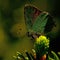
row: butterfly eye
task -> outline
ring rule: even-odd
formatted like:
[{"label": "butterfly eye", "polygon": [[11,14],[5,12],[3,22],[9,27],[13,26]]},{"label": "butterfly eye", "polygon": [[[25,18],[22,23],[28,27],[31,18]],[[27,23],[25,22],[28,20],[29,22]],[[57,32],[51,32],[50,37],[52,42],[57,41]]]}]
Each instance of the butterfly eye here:
[{"label": "butterfly eye", "polygon": [[27,31],[27,36],[30,37],[32,35],[28,32]]}]

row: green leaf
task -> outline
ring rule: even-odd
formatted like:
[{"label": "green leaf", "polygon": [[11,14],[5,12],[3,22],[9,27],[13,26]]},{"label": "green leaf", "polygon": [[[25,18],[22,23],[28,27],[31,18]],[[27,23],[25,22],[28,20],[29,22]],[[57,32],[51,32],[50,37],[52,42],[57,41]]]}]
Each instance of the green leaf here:
[{"label": "green leaf", "polygon": [[25,57],[23,56],[24,55],[19,52],[17,52],[17,56],[24,59],[25,60]]},{"label": "green leaf", "polygon": [[60,60],[57,54],[53,51],[52,50],[49,56],[53,59],[56,60]]}]

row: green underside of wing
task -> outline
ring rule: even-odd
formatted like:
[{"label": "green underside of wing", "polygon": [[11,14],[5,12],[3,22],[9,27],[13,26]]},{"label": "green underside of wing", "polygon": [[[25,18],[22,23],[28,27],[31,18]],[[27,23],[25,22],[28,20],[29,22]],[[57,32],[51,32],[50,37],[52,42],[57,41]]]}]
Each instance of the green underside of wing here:
[{"label": "green underside of wing", "polygon": [[31,29],[33,24],[32,23],[34,10],[32,9],[34,8],[28,7],[26,8],[25,9],[25,19],[26,25],[28,30]]},{"label": "green underside of wing", "polygon": [[44,13],[41,13],[36,19],[36,20],[32,27],[32,30],[37,33],[43,33],[48,19],[48,14]]}]

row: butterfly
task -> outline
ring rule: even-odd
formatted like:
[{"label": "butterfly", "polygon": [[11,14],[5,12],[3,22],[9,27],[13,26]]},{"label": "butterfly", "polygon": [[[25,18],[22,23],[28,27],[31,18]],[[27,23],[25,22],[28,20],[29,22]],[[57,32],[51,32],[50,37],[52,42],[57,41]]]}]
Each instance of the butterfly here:
[{"label": "butterfly", "polygon": [[47,12],[39,10],[37,7],[27,4],[28,5],[25,5],[24,9],[24,13],[25,23],[27,27],[28,33],[28,35],[34,36],[34,37],[38,36],[42,34],[46,34],[46,33],[50,32],[55,24],[55,23],[52,18],[50,14]]}]

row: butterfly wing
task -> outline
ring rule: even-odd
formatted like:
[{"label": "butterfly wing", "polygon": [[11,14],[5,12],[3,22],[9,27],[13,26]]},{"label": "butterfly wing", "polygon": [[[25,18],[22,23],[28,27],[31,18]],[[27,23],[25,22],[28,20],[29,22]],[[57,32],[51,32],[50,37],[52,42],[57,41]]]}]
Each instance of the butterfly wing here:
[{"label": "butterfly wing", "polygon": [[42,34],[50,32],[55,24],[52,18],[49,13],[45,12],[42,12],[36,19],[34,25],[33,23],[32,30],[36,33],[41,33]]},{"label": "butterfly wing", "polygon": [[27,28],[28,31],[32,30],[32,27],[38,15],[39,16],[41,12],[41,11],[34,7],[30,5],[26,5],[24,8],[24,13],[25,21]]},{"label": "butterfly wing", "polygon": [[52,17],[48,14],[50,13],[40,11],[40,10],[30,5],[26,5],[24,9],[25,22],[27,26],[28,32],[32,32],[40,34],[38,33],[42,34],[40,33],[47,33],[51,31],[54,25],[55,25],[53,19],[52,21]]},{"label": "butterfly wing", "polygon": [[36,18],[35,22],[32,27],[32,30],[37,33],[44,33],[45,28],[48,18],[48,13],[42,12],[44,13],[42,13]]}]

